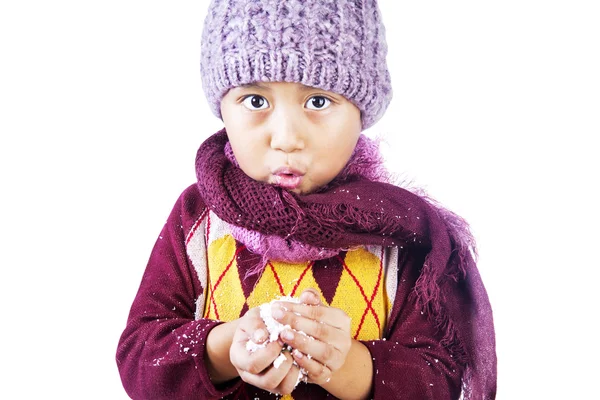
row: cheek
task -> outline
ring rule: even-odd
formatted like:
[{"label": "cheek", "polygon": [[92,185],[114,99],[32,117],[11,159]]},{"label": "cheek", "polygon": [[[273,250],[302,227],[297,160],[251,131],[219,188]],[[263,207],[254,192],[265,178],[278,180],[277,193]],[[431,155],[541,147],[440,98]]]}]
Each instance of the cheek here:
[{"label": "cheek", "polygon": [[241,167],[246,168],[254,163],[252,163],[255,154],[252,150],[247,144],[243,142],[239,142],[235,143],[231,142],[232,146],[233,152],[237,160]]},{"label": "cheek", "polygon": [[337,176],[344,168],[347,164],[353,152],[355,146],[351,142],[340,145],[336,145],[333,147],[324,147],[319,156],[321,162],[315,164],[315,179],[319,181],[320,184],[327,184]]},{"label": "cheek", "polygon": [[356,133],[347,133],[347,130],[346,133],[336,138],[335,143],[331,143],[331,147],[327,150],[327,154],[322,155],[327,162],[328,174],[332,180],[334,178],[345,168],[352,155],[356,146],[360,132]]},{"label": "cheek", "polygon": [[235,157],[240,167],[246,174],[255,180],[262,181],[268,178],[268,171],[265,166],[265,153],[263,148],[255,142],[243,137],[230,137],[230,140]]},{"label": "cheek", "polygon": [[349,131],[341,131],[341,133],[328,138],[327,143],[323,146],[322,151],[325,155],[328,155],[327,158],[332,165],[340,165],[341,167],[345,166],[354,151],[360,134]]}]

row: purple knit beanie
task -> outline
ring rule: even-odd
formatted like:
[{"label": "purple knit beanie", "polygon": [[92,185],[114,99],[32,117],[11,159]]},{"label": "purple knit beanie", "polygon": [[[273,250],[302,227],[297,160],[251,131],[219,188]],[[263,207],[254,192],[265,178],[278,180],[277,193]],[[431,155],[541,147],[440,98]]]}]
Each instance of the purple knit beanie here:
[{"label": "purple knit beanie", "polygon": [[339,94],[345,97],[360,109],[363,129],[370,127],[381,118],[391,100],[392,94],[391,83],[386,61],[387,49],[384,27],[376,0],[212,0],[205,21],[201,47],[201,72],[204,90],[213,113],[220,118],[220,101],[230,88],[255,82],[295,82]]}]

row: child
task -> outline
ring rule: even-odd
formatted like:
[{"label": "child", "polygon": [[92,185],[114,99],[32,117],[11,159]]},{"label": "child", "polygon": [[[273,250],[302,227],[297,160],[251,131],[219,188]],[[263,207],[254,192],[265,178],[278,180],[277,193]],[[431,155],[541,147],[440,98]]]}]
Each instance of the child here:
[{"label": "child", "polygon": [[[360,133],[380,119],[391,99],[384,30],[376,1],[212,0],[204,26],[201,69],[204,89],[215,114],[223,119],[225,127],[200,145],[196,160],[197,183],[186,189],[177,201],[155,245],[117,350],[117,361],[124,388],[135,399],[267,399],[282,395],[287,399],[353,398],[444,399],[494,399],[496,364],[491,308],[471,255],[473,242],[464,221],[425,198],[388,183],[376,145]],[[280,301],[268,306],[274,319],[289,326],[272,342],[258,307],[282,296],[296,297],[300,302]]]}]

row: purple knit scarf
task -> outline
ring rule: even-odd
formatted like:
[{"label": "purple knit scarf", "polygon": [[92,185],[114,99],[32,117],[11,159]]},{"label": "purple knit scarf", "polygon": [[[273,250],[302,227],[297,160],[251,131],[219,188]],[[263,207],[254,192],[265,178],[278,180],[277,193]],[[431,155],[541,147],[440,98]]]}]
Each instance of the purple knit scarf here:
[{"label": "purple knit scarf", "polygon": [[226,222],[266,236],[274,236],[319,248],[332,249],[350,248],[362,245],[398,246],[410,256],[425,255],[425,261],[415,287],[415,295],[429,316],[444,333],[443,342],[467,364],[463,380],[465,399],[494,399],[496,388],[496,367],[495,340],[491,308],[488,298],[471,253],[473,242],[467,226],[463,220],[424,197],[393,185],[368,179],[360,174],[350,174],[336,179],[320,191],[300,196],[283,189],[251,179],[227,157],[225,150],[228,140],[225,130],[221,130],[204,142],[198,150],[196,161],[198,187],[208,207]]},{"label": "purple knit scarf", "polygon": [[[230,225],[232,233],[236,240],[242,243],[252,252],[262,256],[262,261],[252,268],[245,274],[249,276],[257,274],[263,271],[268,261],[273,260],[291,263],[298,263],[313,260],[320,260],[330,258],[338,254],[343,250],[349,250],[340,248],[332,249],[316,246],[276,235],[267,235],[236,225]],[[320,189],[322,192],[330,186],[353,177],[360,176],[373,181],[389,182],[389,175],[384,167],[378,144],[365,136],[361,134],[349,161],[332,184]],[[239,167],[229,141],[225,147],[225,153],[230,162]]]}]

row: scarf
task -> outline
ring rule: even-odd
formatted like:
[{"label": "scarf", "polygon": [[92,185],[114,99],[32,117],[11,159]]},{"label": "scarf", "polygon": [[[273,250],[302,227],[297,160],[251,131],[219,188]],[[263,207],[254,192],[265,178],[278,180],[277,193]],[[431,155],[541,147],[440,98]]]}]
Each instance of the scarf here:
[{"label": "scarf", "polygon": [[[241,226],[230,224],[231,231],[235,239],[242,243],[252,252],[262,256],[262,260],[254,267],[249,269],[246,274],[247,277],[262,272],[269,260],[283,261],[290,263],[299,263],[311,260],[321,260],[333,257],[345,249],[331,249],[315,246],[292,239],[273,235],[265,235],[260,232],[249,230]],[[323,191],[330,187],[346,180],[353,176],[360,176],[373,181],[389,181],[390,177],[383,164],[383,160],[377,143],[363,135],[360,135],[354,150],[347,164],[334,180],[334,181],[318,191]],[[228,160],[238,167],[239,166],[229,142],[227,142],[224,150]]]},{"label": "scarf", "polygon": [[298,195],[281,188],[255,181],[249,177],[227,157],[226,148],[228,141],[224,128],[205,141],[197,151],[196,168],[199,190],[207,206],[225,222],[267,236],[273,236],[322,249],[344,249],[364,245],[395,246],[410,254],[426,254],[414,291],[420,305],[435,324],[444,334],[442,342],[467,365],[463,378],[464,399],[494,399],[496,390],[496,367],[495,340],[491,307],[472,254],[474,242],[464,221],[427,198],[388,183],[374,181],[358,173],[337,178],[319,191],[305,195]]}]

